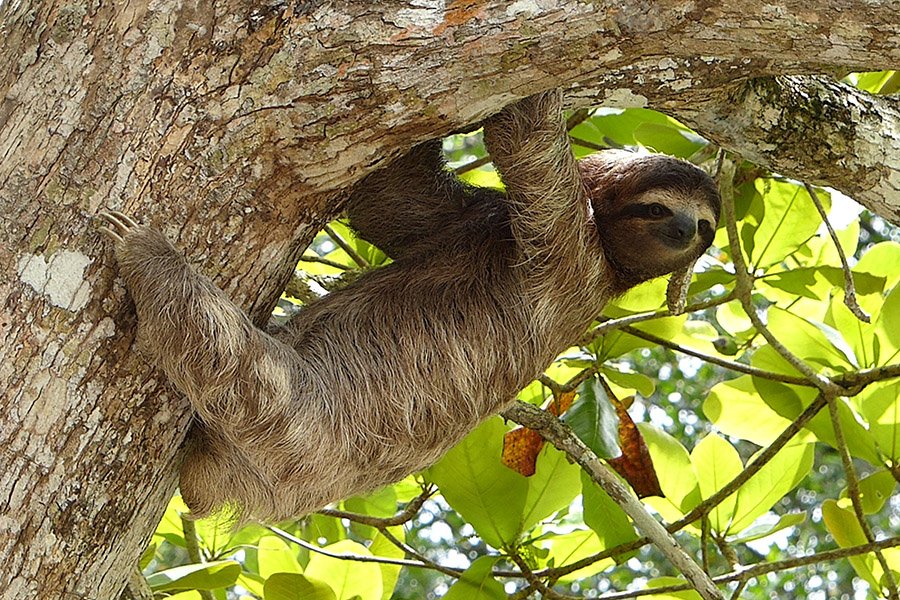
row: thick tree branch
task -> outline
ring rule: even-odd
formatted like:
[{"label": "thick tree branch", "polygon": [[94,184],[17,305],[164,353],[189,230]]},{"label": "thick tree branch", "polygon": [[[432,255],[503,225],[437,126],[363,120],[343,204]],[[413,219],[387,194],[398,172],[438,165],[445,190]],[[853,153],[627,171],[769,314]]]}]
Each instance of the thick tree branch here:
[{"label": "thick tree branch", "polygon": [[668,110],[710,138],[754,162],[786,175],[833,187],[853,197],[869,209],[896,224],[900,223],[900,96],[874,96],[828,78],[807,76],[757,79],[712,91],[690,90],[674,101],[664,101],[660,107]]}]

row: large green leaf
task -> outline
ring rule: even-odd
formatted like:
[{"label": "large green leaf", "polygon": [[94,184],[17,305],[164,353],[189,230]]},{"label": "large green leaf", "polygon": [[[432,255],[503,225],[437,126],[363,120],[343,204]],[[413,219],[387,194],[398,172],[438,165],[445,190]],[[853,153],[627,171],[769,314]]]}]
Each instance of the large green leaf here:
[{"label": "large green leaf", "polygon": [[148,576],[147,580],[151,588],[156,592],[195,589],[209,590],[226,587],[234,584],[241,572],[241,566],[238,562],[229,560],[185,565],[157,572]]},{"label": "large green leaf", "polygon": [[[319,553],[312,553],[304,574],[310,580],[326,583],[334,592],[337,600],[350,600],[357,596],[360,600],[382,600],[382,577],[379,565],[369,562],[361,562],[336,558]],[[341,540],[322,549],[334,554],[343,555],[372,556],[367,548],[352,540]]]},{"label": "large green leaf", "polygon": [[483,556],[475,560],[472,564],[452,586],[444,597],[444,600],[506,600],[507,596],[502,585],[491,575],[492,569],[499,557],[495,556]]},{"label": "large green leaf", "polygon": [[900,242],[882,242],[875,245],[866,251],[855,266],[853,270],[857,272],[869,273],[876,276],[881,276],[886,278],[884,289],[892,289],[900,280],[900,269],[896,269],[900,261]]},{"label": "large green leaf", "polygon": [[862,415],[868,423],[868,430],[882,454],[890,458],[895,464],[900,456],[900,382],[895,381],[888,383],[882,383],[865,390],[857,400]]},{"label": "large green leaf", "polygon": [[[828,530],[840,547],[848,547],[867,544],[867,540],[854,512],[850,509],[841,507],[837,502],[831,499],[826,499],[823,503],[821,508],[824,522]],[[857,574],[868,582],[874,589],[879,589],[878,578],[874,571],[875,564],[874,555],[866,554],[867,555],[848,557],[850,562]]]},{"label": "large green leaf", "polygon": [[[897,484],[896,480],[890,471],[882,469],[867,476],[859,481],[860,498],[864,514],[876,514],[881,510],[886,502],[891,496]],[[842,498],[848,497],[848,490],[846,487],[841,494]]]},{"label": "large green leaf", "polygon": [[604,550],[638,539],[638,535],[628,517],[609,495],[595,484],[586,473],[582,472],[583,510],[583,520],[596,534]]},{"label": "large green leaf", "polygon": [[[749,263],[756,269],[764,268],[781,262],[815,235],[821,223],[821,219],[811,199],[803,187],[795,183],[768,179],[758,179],[756,185],[761,196],[765,215],[753,235],[754,241]],[[824,204],[830,204],[830,199],[826,193],[820,192],[819,196]]]},{"label": "large green leaf", "polygon": [[[404,550],[400,548],[389,540],[384,534],[379,532],[375,537],[369,547],[370,551],[373,555],[396,559],[401,559],[405,558],[405,554]],[[398,565],[386,564],[378,564],[382,574],[382,600],[389,600],[392,596],[401,571],[402,567]],[[388,527],[389,532],[398,540],[405,541],[405,532],[402,526]]]},{"label": "large green leaf", "polygon": [[563,416],[564,422],[570,426],[573,431],[594,453],[603,458],[612,458],[620,455],[618,429],[619,421],[612,402],[598,379],[592,378],[580,385],[578,398]]},{"label": "large green leaf", "polygon": [[875,332],[880,349],[878,364],[884,365],[894,363],[900,360],[900,285],[896,285],[885,299],[875,324],[876,328]]},{"label": "large green leaf", "polygon": [[568,506],[580,492],[581,486],[578,466],[569,462],[565,454],[546,443],[538,456],[535,473],[527,479],[528,487],[522,514],[521,530],[526,531],[545,518]]},{"label": "large green leaf", "polygon": [[[679,510],[680,514],[676,518],[685,514],[695,507],[700,501],[700,488],[691,461],[690,455],[681,443],[669,434],[647,423],[638,423],[637,426],[647,446],[662,490],[666,500]],[[670,515],[662,515],[668,519]]]},{"label": "large green leaf", "polygon": [[280,572],[289,573],[302,573],[303,571],[297,559],[295,550],[290,547],[279,537],[272,535],[262,537],[259,541],[257,549],[257,557],[259,568],[259,575],[264,578],[268,578],[272,574]]},{"label": "large green leaf", "polygon": [[311,580],[303,575],[294,573],[275,573],[266,580],[263,590],[263,596],[265,600],[337,600],[334,591],[325,583]]},{"label": "large green leaf", "polygon": [[[854,456],[867,461],[873,465],[880,465],[881,461],[875,440],[872,434],[863,427],[853,408],[842,398],[836,399],[838,416],[845,441],[850,452]],[[808,430],[812,431],[818,439],[836,448],[837,445],[832,422],[829,411],[825,410],[814,417],[807,426]]]},{"label": "large green leaf", "polygon": [[811,322],[788,311],[773,306],[768,308],[768,328],[791,352],[800,358],[818,365],[842,371],[854,369],[859,365],[852,349],[838,332],[822,323]]},{"label": "large green leaf", "polygon": [[497,548],[514,543],[521,529],[524,508],[529,485],[527,479],[503,465],[501,461],[503,436],[507,429],[500,418],[494,417],[486,421],[448,452],[446,456],[429,470],[429,476],[438,486],[449,505],[472,525],[485,542]]},{"label": "large green leaf", "polygon": [[738,489],[733,519],[729,528],[729,534],[738,534],[748,527],[760,516],[765,513],[794,488],[809,474],[814,462],[814,443],[806,443],[794,441],[782,448],[774,457]]},{"label": "large green leaf", "polygon": [[[566,533],[544,537],[538,541],[536,545],[547,550],[546,564],[550,567],[558,567],[576,562],[580,560],[601,552],[605,547],[593,530],[576,530]],[[614,564],[613,559],[603,559],[595,562],[584,568],[580,569],[562,577],[560,581],[569,582],[588,577],[602,571]]]},{"label": "large green leaf", "polygon": [[763,524],[752,526],[743,530],[739,536],[730,539],[729,541],[735,543],[744,543],[765,538],[777,532],[803,523],[807,516],[805,512],[784,514],[774,523]]},{"label": "large green leaf", "polygon": [[768,445],[790,425],[791,420],[780,415],[767,404],[757,390],[751,377],[744,375],[734,379],[725,381],[715,385],[703,403],[703,413],[720,431],[728,435],[751,441],[762,446]]},{"label": "large green leaf", "polygon": [[[678,156],[687,157],[693,154],[707,142],[675,120],[655,111],[641,108],[603,108],[597,110],[591,118],[581,123],[572,130],[572,136],[600,145],[633,146],[639,145]],[[581,156],[590,152],[575,144],[576,155]]]},{"label": "large green leaf", "polygon": [[[700,488],[701,496],[704,500],[710,497],[738,475],[743,469],[743,464],[737,452],[727,441],[715,434],[709,434],[700,441],[694,448],[691,454],[691,462]],[[722,534],[727,532],[734,514],[736,497],[733,493],[709,513],[710,526],[716,532]]]}]

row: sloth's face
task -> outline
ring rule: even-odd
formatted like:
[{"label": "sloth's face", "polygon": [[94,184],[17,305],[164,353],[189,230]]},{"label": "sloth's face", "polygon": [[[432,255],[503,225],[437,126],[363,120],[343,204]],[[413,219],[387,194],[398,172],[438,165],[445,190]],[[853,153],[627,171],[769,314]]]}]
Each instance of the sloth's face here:
[{"label": "sloth's face", "polygon": [[693,263],[712,243],[718,221],[720,201],[715,185],[709,176],[693,165],[670,157],[658,155],[643,156],[618,152],[595,155],[583,161],[582,169],[590,195],[595,221],[605,256],[624,283],[631,285],[683,269]]},{"label": "sloth's face", "polygon": [[694,262],[712,244],[717,223],[717,216],[712,207],[698,193],[688,193],[678,190],[654,189],[639,195],[614,216],[613,222],[597,222],[598,227],[604,230],[601,240],[607,259],[632,282],[643,281],[680,270]]}]

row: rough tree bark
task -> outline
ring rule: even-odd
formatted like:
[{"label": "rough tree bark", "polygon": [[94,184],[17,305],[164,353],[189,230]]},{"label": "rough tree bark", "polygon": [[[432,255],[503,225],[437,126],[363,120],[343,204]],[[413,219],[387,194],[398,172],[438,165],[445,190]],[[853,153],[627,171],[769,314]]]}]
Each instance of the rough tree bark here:
[{"label": "rough tree bark", "polygon": [[[105,3],[77,0],[66,2],[0,2],[0,240],[0,340],[0,598],[115,598],[173,491],[180,444],[191,421],[187,403],[131,350],[135,318],[92,218],[103,207],[121,209],[163,230],[259,322],[264,321],[308,237],[340,209],[340,190],[414,143],[472,123],[519,97],[557,86],[569,86],[572,102],[666,106],[712,137],[767,164],[840,186],[847,176],[789,151],[793,143],[771,145],[764,137],[791,121],[774,122],[737,133],[721,100],[747,78],[887,68],[900,62],[896,3],[873,0],[774,1],[759,5],[733,0],[628,2],[426,0],[369,4],[348,1],[283,3],[234,0],[202,3],[168,0]],[[843,121],[832,131],[851,148],[862,139],[878,148],[873,118],[854,128]],[[851,194],[875,186],[898,190],[897,152],[870,184],[846,183]],[[881,194],[871,207],[896,220],[900,199]],[[876,114],[897,133],[897,104]],[[758,106],[748,100],[734,111],[749,124]],[[773,110],[791,111],[789,101],[765,94]],[[854,118],[849,111],[822,114],[831,121]]]}]

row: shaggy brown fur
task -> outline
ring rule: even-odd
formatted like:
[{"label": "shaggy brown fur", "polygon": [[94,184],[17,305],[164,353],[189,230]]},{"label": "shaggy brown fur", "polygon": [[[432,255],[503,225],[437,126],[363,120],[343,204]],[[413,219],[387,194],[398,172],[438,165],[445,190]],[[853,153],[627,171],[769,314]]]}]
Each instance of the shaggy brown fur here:
[{"label": "shaggy brown fur", "polygon": [[348,204],[351,221],[361,235],[385,249],[396,261],[309,306],[282,328],[263,333],[205,277],[198,275],[162,235],[118,213],[106,213],[107,233],[115,239],[120,270],[138,309],[140,342],[176,386],[189,398],[204,424],[181,473],[181,492],[191,509],[202,516],[227,505],[261,520],[300,516],[342,498],[387,484],[432,464],[482,420],[506,407],[517,393],[588,327],[608,300],[640,282],[688,266],[710,245],[718,215],[719,197],[709,177],[693,166],[667,157],[605,152],[576,163],[569,148],[558,93],[547,93],[511,105],[485,123],[485,141],[506,185],[507,194],[465,186],[444,170],[438,141],[425,144],[356,187]]}]

